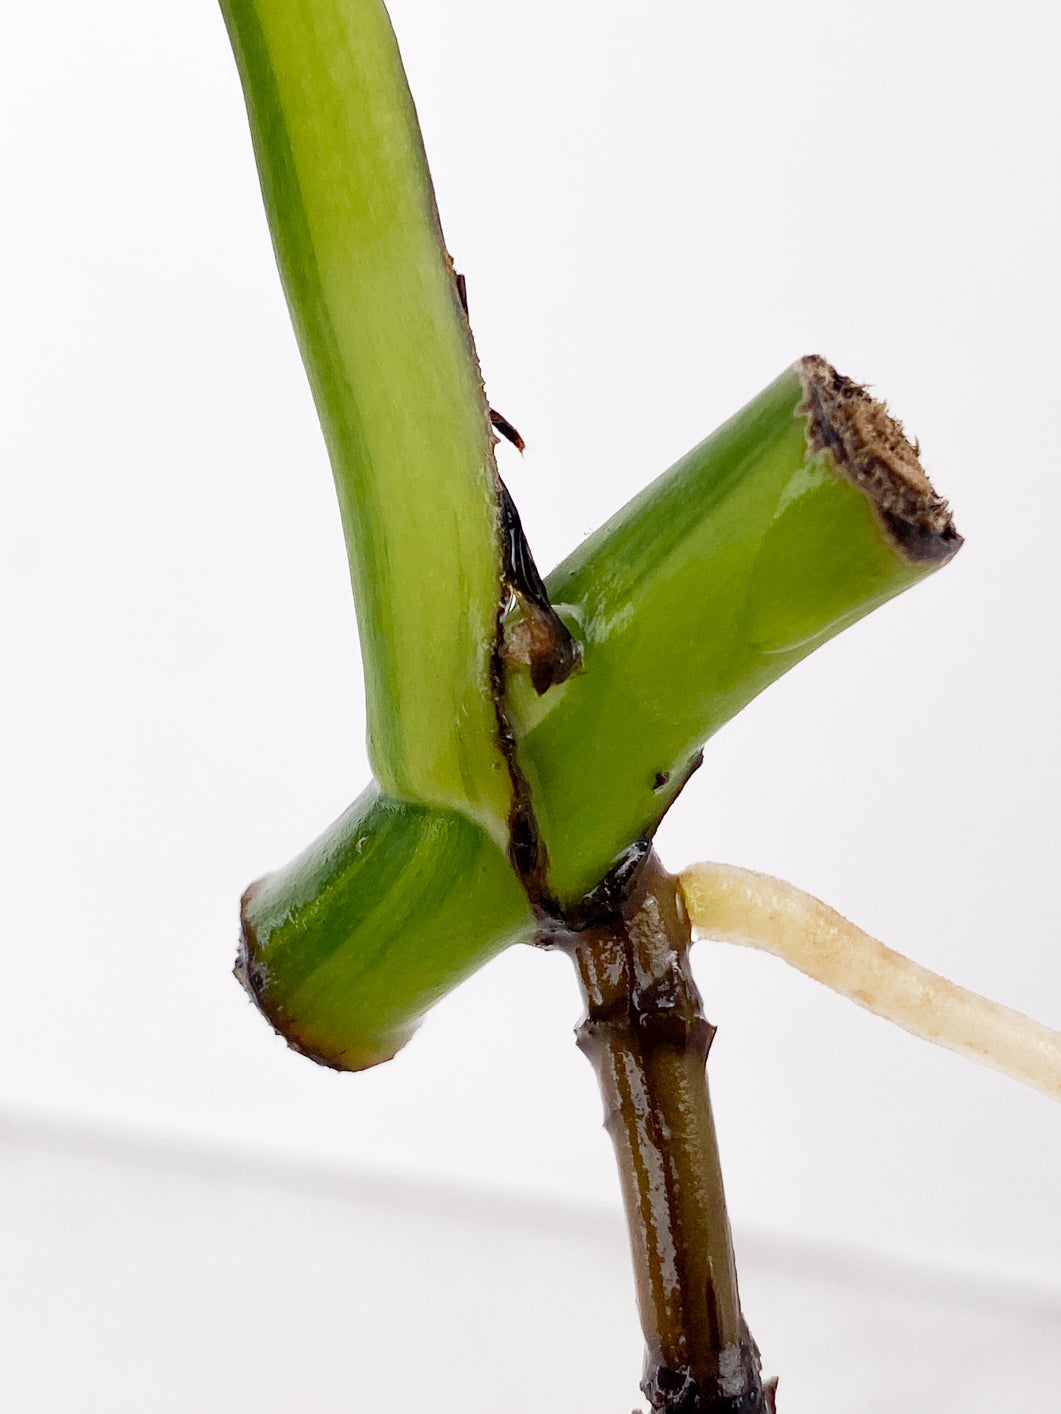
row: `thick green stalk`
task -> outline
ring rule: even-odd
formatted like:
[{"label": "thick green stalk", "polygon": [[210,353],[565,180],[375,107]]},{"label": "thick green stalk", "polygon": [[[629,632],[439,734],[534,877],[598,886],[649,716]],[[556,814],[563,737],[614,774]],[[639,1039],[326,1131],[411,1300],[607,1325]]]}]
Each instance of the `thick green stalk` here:
[{"label": "thick green stalk", "polygon": [[802,360],[614,516],[546,579],[551,598],[574,626],[582,648],[584,670],[540,699],[520,673],[509,689],[510,712],[550,862],[550,890],[567,903],[595,885],[619,851],[652,826],[677,792],[699,747],[762,690],[821,644],[949,559],[961,543],[896,423],[856,386],[814,358]]},{"label": "thick green stalk", "polygon": [[250,886],[243,898],[244,945],[237,971],[271,1022],[295,1049],[338,1069],[358,1070],[388,1059],[405,1043],[423,1011],[504,946],[533,936],[533,923],[521,888],[497,845],[465,815],[394,802],[373,785],[312,845],[283,870]]},{"label": "thick green stalk", "polygon": [[389,19],[380,0],[221,0],[237,60],[278,264],[330,454],[346,537],[365,668],[370,759],[376,776],[391,797],[469,813],[504,847],[511,793],[509,776],[499,749],[489,675],[501,595],[502,557],[492,433],[474,349],[441,232],[417,121]]},{"label": "thick green stalk", "polygon": [[[547,585],[581,641],[584,665],[572,678],[538,698],[523,667],[510,665],[507,699],[519,736],[519,754],[551,860],[548,885],[563,906],[595,885],[630,842],[651,832],[701,745],[755,695],[835,633],[945,562],[960,544],[943,505],[927,486],[908,445],[880,407],[818,360],[803,360],[639,496],[547,578]],[[500,850],[451,814],[359,803],[310,852],[249,890],[244,907],[245,967],[259,1001],[278,1027],[336,1065],[364,1064],[394,1052],[421,1013],[470,970],[508,944],[534,935],[531,914]],[[380,818],[392,843],[378,854],[369,847]],[[407,874],[392,867],[398,848],[416,863]],[[449,905],[436,923],[430,902],[435,894]]]}]

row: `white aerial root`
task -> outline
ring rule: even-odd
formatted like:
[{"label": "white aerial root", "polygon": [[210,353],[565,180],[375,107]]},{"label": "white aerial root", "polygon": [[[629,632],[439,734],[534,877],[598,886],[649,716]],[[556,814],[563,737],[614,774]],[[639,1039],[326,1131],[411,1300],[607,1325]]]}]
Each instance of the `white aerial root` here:
[{"label": "white aerial root", "polygon": [[802,972],[915,1035],[981,1062],[1041,1091],[1055,1100],[1061,1100],[1061,1034],[1023,1015],[955,985],[880,943],[819,900],[783,881],[742,868],[707,863],[690,866],[677,878],[690,921],[698,933],[713,939],[755,947],[778,956]]}]

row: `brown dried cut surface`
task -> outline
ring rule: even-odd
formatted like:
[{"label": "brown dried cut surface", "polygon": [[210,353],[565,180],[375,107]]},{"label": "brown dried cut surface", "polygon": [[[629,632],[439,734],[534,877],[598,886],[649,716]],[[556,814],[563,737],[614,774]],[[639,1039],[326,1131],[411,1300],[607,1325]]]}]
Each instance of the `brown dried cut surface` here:
[{"label": "brown dried cut surface", "polygon": [[812,354],[795,365],[805,393],[797,411],[806,417],[808,446],[813,453],[828,451],[841,472],[848,477],[870,500],[888,536],[911,561],[945,563],[959,550],[963,540],[956,530],[946,501],[935,492],[920,462],[917,448],[908,440],[900,423],[863,387],[838,372],[824,359]]}]

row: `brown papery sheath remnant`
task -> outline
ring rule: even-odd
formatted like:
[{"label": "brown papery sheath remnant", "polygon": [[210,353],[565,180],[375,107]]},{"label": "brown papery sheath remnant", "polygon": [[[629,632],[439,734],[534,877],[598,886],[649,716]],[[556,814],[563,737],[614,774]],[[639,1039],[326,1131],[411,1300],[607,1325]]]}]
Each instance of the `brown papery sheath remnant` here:
[{"label": "brown papery sheath remnant", "polygon": [[840,471],[868,497],[887,535],[911,561],[941,565],[953,557],[963,542],[955,527],[946,501],[937,495],[921,465],[917,448],[908,440],[900,423],[863,387],[837,372],[826,360],[815,354],[802,359],[795,365],[805,393],[797,411],[808,419],[807,438],[811,452],[829,451]]}]

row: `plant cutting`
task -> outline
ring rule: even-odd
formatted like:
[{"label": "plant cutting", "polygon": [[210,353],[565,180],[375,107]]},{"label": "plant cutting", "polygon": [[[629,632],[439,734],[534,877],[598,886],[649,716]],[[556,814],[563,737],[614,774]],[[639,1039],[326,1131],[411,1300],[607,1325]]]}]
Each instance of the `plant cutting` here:
[{"label": "plant cutting", "polygon": [[742,1315],[705,1070],[712,1034],[687,963],[692,930],[768,947],[904,1025],[1007,1068],[1052,1094],[1061,1091],[1061,1048],[1055,1035],[917,970],[786,885],[711,865],[670,875],[651,846],[659,822],[695,771],[703,744],[766,686],[843,628],[948,562],[962,542],[898,422],[861,387],[815,356],[803,358],[541,578],[493,454],[496,435],[520,436],[487,402],[469,326],[464,282],[446,251],[411,97],[384,7],[376,0],[221,0],[240,71],[278,264],[330,454],[348,549],[365,671],[372,784],[300,858],[246,890],[237,973],[254,1001],[291,1047],[332,1068],[355,1071],[393,1057],[435,1000],[504,948],[520,941],[571,954],[587,1008],[578,1041],[599,1075],[626,1208],[647,1354],[642,1390],[655,1411],[751,1414],[773,1408],[774,1394]]}]

